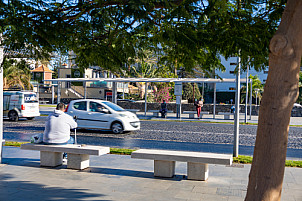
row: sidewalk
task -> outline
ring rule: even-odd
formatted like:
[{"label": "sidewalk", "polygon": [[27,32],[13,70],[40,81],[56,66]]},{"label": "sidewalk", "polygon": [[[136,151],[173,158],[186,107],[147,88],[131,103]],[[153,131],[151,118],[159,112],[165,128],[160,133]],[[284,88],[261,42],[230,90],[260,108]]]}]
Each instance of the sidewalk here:
[{"label": "sidewalk", "polygon": [[[167,118],[155,117],[154,118],[153,113],[147,112],[145,117],[145,113],[143,112],[137,112],[137,117],[138,115],[139,119],[144,120],[148,119],[149,120],[173,120],[190,121],[194,121],[213,122],[219,122],[217,123],[225,122],[234,123],[234,119],[225,120],[223,117],[223,115],[215,115],[215,119],[213,119],[213,114],[205,115],[204,114],[202,119],[193,118],[195,119],[190,119],[188,118],[188,114],[181,114],[181,118],[176,118],[176,113],[168,113]],[[293,126],[298,125],[302,125],[302,117],[291,117],[290,121],[290,125]],[[247,121],[249,123],[258,123],[258,116],[254,116],[252,115],[250,120],[250,116],[248,114]],[[242,122],[246,121],[245,120],[245,115],[240,113],[240,117],[239,121]]]},{"label": "sidewalk", "polygon": [[[33,201],[56,200],[99,200],[144,201],[170,201],[200,200],[211,201],[235,201],[244,200],[248,181],[248,176],[251,165],[234,165],[230,167],[219,165],[209,165],[209,177],[208,181],[194,181],[186,179],[186,163],[176,163],[176,177],[169,179],[153,177],[153,161],[149,160],[131,159],[130,156],[111,155],[99,156],[91,156],[91,167],[83,171],[72,170],[66,169],[66,165],[55,168],[43,168],[39,166],[39,151],[33,151],[21,150],[15,147],[4,147],[3,156],[3,164],[0,164],[0,200],[11,201],[24,201],[29,200]],[[283,186],[282,200],[287,201],[298,201],[302,200],[302,168],[286,168]]]}]

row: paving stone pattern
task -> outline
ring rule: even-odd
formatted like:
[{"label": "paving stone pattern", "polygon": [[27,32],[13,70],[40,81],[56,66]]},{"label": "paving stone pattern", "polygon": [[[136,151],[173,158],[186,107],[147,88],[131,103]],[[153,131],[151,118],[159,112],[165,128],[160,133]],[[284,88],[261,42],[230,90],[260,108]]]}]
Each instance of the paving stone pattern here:
[{"label": "paving stone pattern", "polygon": [[[91,158],[91,168],[81,171],[66,169],[66,165],[54,168],[43,168],[39,167],[39,153],[35,151],[22,150],[12,147],[4,147],[4,161],[5,165],[0,166],[0,200],[10,201],[27,200],[96,200],[139,201],[183,201],[187,200],[224,201],[235,201],[244,200],[246,193],[250,165],[225,166],[219,165],[209,165],[209,178],[206,182],[186,180],[186,163],[176,163],[176,176],[170,179],[153,177],[153,162],[149,160],[133,159],[129,156],[107,155],[98,157],[93,155]],[[286,168],[283,186],[282,201],[302,201],[302,168]]]}]

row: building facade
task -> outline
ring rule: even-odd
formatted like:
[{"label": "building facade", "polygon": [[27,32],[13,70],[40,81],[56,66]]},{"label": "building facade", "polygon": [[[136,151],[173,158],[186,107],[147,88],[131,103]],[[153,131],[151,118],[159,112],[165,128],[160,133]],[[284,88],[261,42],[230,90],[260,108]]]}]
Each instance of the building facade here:
[{"label": "building facade", "polygon": [[[236,78],[236,74],[235,69],[237,65],[238,61],[238,57],[230,57],[229,59],[225,59],[225,58],[221,56],[221,61],[222,65],[227,69],[223,72],[219,70],[218,70],[215,72],[219,77],[224,78],[230,78],[234,79]],[[231,92],[235,93],[236,87],[236,83],[218,83],[217,82],[216,87],[217,92]],[[257,75],[262,83],[263,84],[265,84],[267,78],[268,72],[268,68],[263,71],[258,72],[252,68],[251,67],[248,73],[248,74],[253,76]],[[245,79],[246,77],[246,71],[241,71],[240,77],[241,79]]]}]

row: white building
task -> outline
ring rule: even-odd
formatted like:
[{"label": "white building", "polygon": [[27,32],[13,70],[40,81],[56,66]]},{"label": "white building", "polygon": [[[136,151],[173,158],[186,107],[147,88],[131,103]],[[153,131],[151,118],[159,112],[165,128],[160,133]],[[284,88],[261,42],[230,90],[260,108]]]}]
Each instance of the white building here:
[{"label": "white building", "polygon": [[[234,71],[238,61],[238,58],[236,57],[230,57],[230,58],[226,60],[225,58],[221,56],[221,62],[224,67],[225,65],[226,70],[223,72],[217,69],[215,73],[222,78],[230,78],[234,79],[236,78],[236,74]],[[218,83],[217,82],[216,87],[217,92],[235,92],[236,88],[236,83]],[[264,84],[266,81],[268,73],[268,69],[263,71],[258,72],[256,71],[252,68],[250,68],[249,73],[249,75],[253,75],[253,76],[257,75],[262,83]],[[246,78],[246,71],[242,71],[241,69],[241,76],[240,74],[241,79]]]}]

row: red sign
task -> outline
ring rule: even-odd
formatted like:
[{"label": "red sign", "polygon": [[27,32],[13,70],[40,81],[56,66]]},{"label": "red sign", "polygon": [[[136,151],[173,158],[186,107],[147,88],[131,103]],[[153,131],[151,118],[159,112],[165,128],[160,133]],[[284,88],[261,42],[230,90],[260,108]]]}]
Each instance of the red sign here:
[{"label": "red sign", "polygon": [[112,96],[112,92],[106,92],[106,96]]}]

